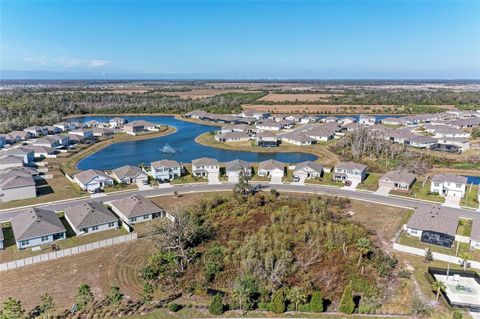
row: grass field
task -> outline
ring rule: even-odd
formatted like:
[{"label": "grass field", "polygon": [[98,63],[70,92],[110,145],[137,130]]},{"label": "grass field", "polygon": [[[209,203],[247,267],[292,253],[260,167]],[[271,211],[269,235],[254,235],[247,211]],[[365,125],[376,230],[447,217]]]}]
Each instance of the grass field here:
[{"label": "grass field", "polygon": [[301,93],[297,94],[289,93],[280,93],[270,92],[269,94],[259,99],[259,101],[280,102],[286,102],[291,101],[289,102],[302,101],[310,102],[319,101],[328,101],[329,96],[334,96],[335,94],[308,93]]},{"label": "grass field", "polygon": [[357,189],[360,189],[372,191],[376,191],[378,188],[379,187],[378,182],[379,178],[382,176],[381,174],[369,173],[367,177],[362,183],[357,186]]},{"label": "grass field", "polygon": [[437,195],[428,193],[430,192],[430,182],[425,183],[425,186],[422,186],[423,182],[422,180],[417,179],[412,188],[411,192],[407,192],[399,191],[394,190],[390,191],[390,194],[401,196],[411,197],[419,199],[437,202],[442,203],[444,203],[445,199],[444,197]]},{"label": "grass field", "polygon": [[479,204],[477,194],[478,189],[479,185],[473,185],[471,188],[468,184],[466,191],[465,197],[461,199],[460,205],[463,206],[475,208],[479,208]]},{"label": "grass field", "polygon": [[260,91],[248,91],[241,89],[194,89],[190,91],[167,92],[158,92],[159,95],[172,96],[177,96],[183,99],[200,99],[205,98],[212,97],[216,95],[228,93],[255,93]]}]

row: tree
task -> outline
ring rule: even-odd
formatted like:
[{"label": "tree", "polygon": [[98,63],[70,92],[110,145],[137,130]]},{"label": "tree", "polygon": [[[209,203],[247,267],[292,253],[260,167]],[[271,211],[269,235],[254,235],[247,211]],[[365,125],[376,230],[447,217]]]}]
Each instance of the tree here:
[{"label": "tree", "polygon": [[432,252],[430,248],[427,248],[425,252],[425,259],[428,263],[429,262],[433,261],[433,256]]},{"label": "tree", "polygon": [[20,301],[10,297],[5,301],[3,302],[3,306],[0,312],[0,319],[20,319],[24,317],[25,310],[23,309]]},{"label": "tree", "polygon": [[143,286],[142,291],[140,294],[142,301],[146,303],[152,301],[153,297],[154,288],[153,287],[150,283],[146,282]]},{"label": "tree", "polygon": [[312,293],[311,299],[309,305],[310,311],[314,312],[319,313],[324,311],[323,300],[322,296],[320,291],[316,291]]},{"label": "tree", "polygon": [[290,302],[294,304],[295,308],[295,311],[298,311],[298,308],[299,304],[302,304],[306,302],[307,298],[307,296],[303,289],[302,289],[298,287],[292,287],[288,292],[287,297]]},{"label": "tree", "polygon": [[238,197],[245,197],[253,193],[253,188],[249,182],[250,178],[250,171],[249,173],[250,168],[242,166],[240,172],[239,180],[235,185],[233,191],[235,196]]},{"label": "tree", "polygon": [[75,298],[75,303],[77,306],[77,310],[81,310],[85,309],[86,305],[91,302],[93,301],[93,294],[91,293],[90,286],[85,284],[81,284],[78,289]]},{"label": "tree", "polygon": [[468,263],[472,258],[470,254],[463,252],[465,253],[463,253],[459,256],[462,260],[462,263],[464,271],[466,271],[468,264]]},{"label": "tree", "polygon": [[117,286],[112,286],[107,296],[107,299],[110,305],[117,305],[121,302],[123,298],[123,294],[120,292],[120,288]]},{"label": "tree", "polygon": [[254,278],[249,275],[245,275],[236,280],[233,290],[233,295],[234,299],[238,302],[240,311],[241,310],[243,314],[245,311],[253,308],[256,302],[255,298],[258,294],[258,288]]},{"label": "tree", "polygon": [[358,251],[359,251],[360,255],[358,260],[357,267],[361,265],[360,264],[362,260],[362,258],[368,254],[371,250],[372,249],[370,240],[368,238],[362,237],[357,240],[356,246]]},{"label": "tree", "polygon": [[446,287],[444,283],[441,281],[436,281],[431,284],[432,290],[434,290],[436,294],[436,300],[438,303],[440,295],[442,291],[445,291]]},{"label": "tree", "polygon": [[346,314],[350,314],[354,312],[355,308],[355,304],[353,300],[352,288],[351,284],[350,284],[345,287],[345,288],[341,298],[339,307],[339,311],[342,312]]},{"label": "tree", "polygon": [[283,289],[278,289],[274,294],[272,299],[271,308],[270,310],[274,313],[279,314],[284,313],[286,310],[286,306],[285,293]]},{"label": "tree", "polygon": [[224,307],[221,295],[220,294],[216,294],[213,298],[210,304],[208,309],[211,314],[216,315],[220,315],[224,313]]},{"label": "tree", "polygon": [[46,293],[41,296],[41,302],[39,308],[40,313],[45,315],[46,318],[50,317],[51,313],[52,312],[53,312],[55,308],[55,304],[53,300],[52,296],[47,293]]}]

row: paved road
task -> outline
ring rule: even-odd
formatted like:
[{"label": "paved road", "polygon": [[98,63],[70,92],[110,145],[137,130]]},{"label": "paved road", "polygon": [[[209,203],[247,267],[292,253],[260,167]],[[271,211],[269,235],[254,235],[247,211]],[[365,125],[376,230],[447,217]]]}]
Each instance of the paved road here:
[{"label": "paved road", "polygon": [[[345,197],[349,198],[394,206],[409,208],[416,208],[428,206],[440,206],[440,204],[427,203],[413,199],[405,198],[383,196],[369,192],[355,191],[344,189],[335,188],[318,185],[300,185],[279,184],[271,186],[280,192],[290,192],[307,193]],[[138,190],[113,194],[92,198],[84,198],[74,199],[57,203],[45,204],[40,204],[35,206],[54,210],[62,210],[69,206],[90,201],[104,202],[118,199],[135,194],[140,194],[147,197],[170,195],[176,191],[179,193],[191,193],[221,191],[229,191],[233,189],[234,184],[228,183],[211,185],[205,184],[196,184],[174,185],[171,187],[158,188],[146,190]],[[469,218],[476,218],[480,217],[480,213],[472,210],[456,209],[452,208],[459,216]],[[14,209],[12,210],[0,210],[0,221],[9,220],[23,209]],[[254,183],[266,190],[270,189],[270,185],[265,183]]]}]

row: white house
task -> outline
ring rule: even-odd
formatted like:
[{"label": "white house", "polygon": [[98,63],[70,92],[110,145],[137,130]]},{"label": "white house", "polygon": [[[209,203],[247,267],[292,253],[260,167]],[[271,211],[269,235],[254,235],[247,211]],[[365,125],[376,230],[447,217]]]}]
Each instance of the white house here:
[{"label": "white house", "polygon": [[126,124],[127,122],[128,121],[124,118],[119,117],[115,117],[109,120],[109,126],[113,128],[117,128],[122,126]]},{"label": "white house", "polygon": [[73,130],[69,132],[69,135],[75,135],[81,137],[85,139],[89,139],[93,138],[93,132],[91,129],[87,129],[82,128],[74,130]]},{"label": "white house", "polygon": [[234,142],[249,141],[251,137],[247,134],[242,132],[225,132],[227,133],[216,134],[215,136],[215,140],[222,142]]},{"label": "white house", "polygon": [[340,164],[339,164],[334,167],[333,180],[345,182],[346,181],[351,181],[356,183],[360,183],[366,178],[367,166],[362,164],[351,162],[345,162]]},{"label": "white house", "polygon": [[128,134],[132,135],[136,135],[138,133],[146,131],[159,131],[159,127],[160,125],[146,121],[142,120],[138,120],[124,125],[124,131]]},{"label": "white house", "polygon": [[284,124],[279,123],[279,122],[272,121],[268,120],[270,121],[264,121],[255,125],[257,129],[262,130],[278,131],[284,128]]},{"label": "white house", "polygon": [[44,137],[38,139],[33,142],[33,146],[37,146],[44,147],[53,148],[60,147],[61,145],[60,140],[54,138],[48,137]]},{"label": "white house", "polygon": [[[472,230],[470,236],[470,247],[474,249],[480,249],[480,217],[478,217],[474,219],[472,223]],[[480,193],[480,187],[479,189],[479,195]]]},{"label": "white house", "polygon": [[69,131],[73,129],[75,129],[75,127],[72,123],[68,122],[60,122],[53,125],[54,127],[58,127],[60,130],[65,131]]},{"label": "white house", "polygon": [[34,160],[34,152],[32,148],[28,147],[20,146],[21,147],[17,147],[9,149],[3,152],[0,152],[0,157],[8,156],[11,155],[16,156],[22,159],[23,163],[26,165],[30,165]]},{"label": "white house", "polygon": [[21,211],[11,219],[12,228],[18,249],[24,249],[30,247],[51,243],[56,240],[66,239],[66,230],[56,213],[52,211],[34,207]]},{"label": "white house", "polygon": [[107,186],[111,186],[115,183],[112,178],[103,172],[98,170],[88,169],[90,170],[83,171],[74,175],[73,179],[83,190],[87,190],[88,192],[93,193],[102,189]]},{"label": "white house", "polygon": [[251,164],[245,161],[236,159],[238,160],[229,161],[225,163],[225,171],[229,182],[233,182],[235,183],[239,181],[240,176],[251,176],[252,172]]},{"label": "white house", "polygon": [[158,180],[164,181],[166,180],[170,181],[174,179],[182,176],[183,170],[183,166],[178,162],[174,160],[168,160],[167,159],[156,161],[151,163],[151,176]]},{"label": "white house", "polygon": [[155,204],[151,201],[140,195],[134,195],[117,200],[111,202],[110,205],[113,211],[120,217],[122,221],[130,225],[140,222],[151,220],[155,218],[165,216],[164,210]]},{"label": "white house", "polygon": [[140,167],[128,165],[126,165],[112,170],[112,177],[119,183],[128,184],[135,183],[148,184],[148,176]]},{"label": "white house", "polygon": [[430,192],[438,194],[442,196],[446,196],[463,197],[465,194],[467,182],[467,177],[459,175],[451,174],[435,174],[432,178]]},{"label": "white house", "polygon": [[279,161],[272,159],[264,161],[260,162],[259,161],[257,175],[262,177],[266,176],[279,177],[283,177],[284,175],[284,170],[285,164]]},{"label": "white house", "polygon": [[378,123],[378,121],[376,117],[374,116],[364,115],[360,115],[359,118],[359,124],[368,125],[374,125]]},{"label": "white house", "polygon": [[322,175],[323,171],[323,167],[320,163],[309,161],[304,161],[306,162],[301,162],[296,164],[292,174],[295,176],[302,177],[305,179],[320,178]]},{"label": "white house", "polygon": [[219,164],[217,160],[215,159],[203,157],[203,158],[196,159],[192,160],[192,172],[193,176],[198,177],[207,177],[210,175],[215,175],[219,176]]},{"label": "white house", "polygon": [[100,202],[91,201],[84,203],[68,207],[64,211],[65,218],[77,235],[80,235],[118,228],[118,218],[106,207]]},{"label": "white house", "polygon": [[292,133],[286,133],[280,136],[282,140],[280,141],[300,146],[311,145],[316,143],[316,139],[313,138],[302,134]]}]

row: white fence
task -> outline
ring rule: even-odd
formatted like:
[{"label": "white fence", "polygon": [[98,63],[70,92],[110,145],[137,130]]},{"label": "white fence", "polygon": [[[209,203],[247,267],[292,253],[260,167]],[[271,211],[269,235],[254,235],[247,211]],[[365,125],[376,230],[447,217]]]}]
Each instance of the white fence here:
[{"label": "white fence", "polygon": [[[425,249],[422,249],[409,246],[403,245],[397,243],[393,243],[393,248],[398,251],[404,252],[420,256],[425,256]],[[458,264],[460,265],[464,263],[461,258],[435,252],[432,251],[432,255],[434,260],[438,260],[446,262],[450,262],[453,264]],[[468,264],[470,268],[480,269],[480,262],[476,261],[469,261]]]},{"label": "white fence", "polygon": [[52,260],[85,252],[117,244],[126,242],[137,239],[137,233],[134,232],[129,234],[107,239],[95,242],[60,250],[47,253],[26,258],[0,264],[0,271],[3,271],[37,263]]}]

